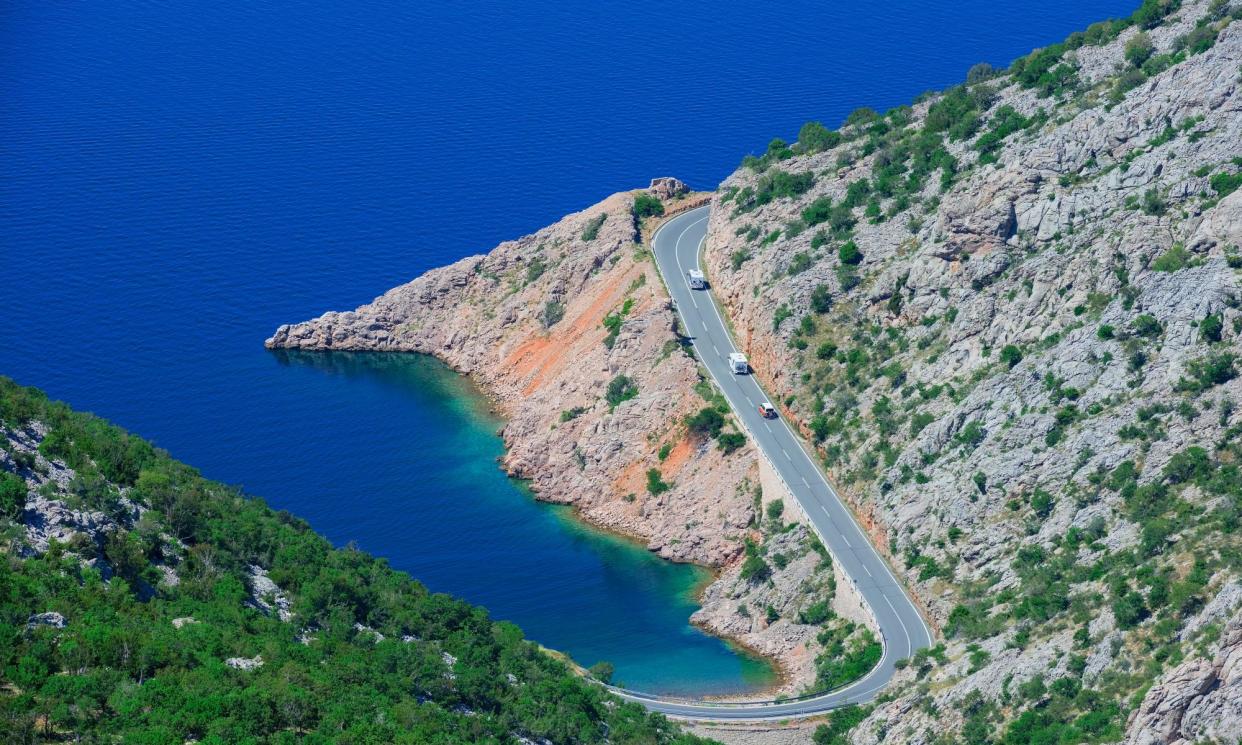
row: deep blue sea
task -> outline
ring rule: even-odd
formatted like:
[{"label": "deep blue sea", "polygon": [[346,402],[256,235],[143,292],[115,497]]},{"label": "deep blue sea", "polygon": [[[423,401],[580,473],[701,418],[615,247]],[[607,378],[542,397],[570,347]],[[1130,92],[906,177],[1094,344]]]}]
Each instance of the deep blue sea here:
[{"label": "deep blue sea", "polygon": [[635,545],[585,529],[564,512],[539,504],[497,470],[497,427],[467,383],[430,360],[386,357],[276,356],[261,347],[275,325],[357,305],[426,270],[539,228],[614,191],[645,185],[651,176],[674,175],[709,189],[775,135],[791,139],[808,118],[835,125],[856,106],[886,109],[961,80],[972,62],[1000,64],[1102,18],[1129,13],[1138,0],[1083,0],[1037,3],[1014,0],[726,3],[630,1],[625,3],[312,1],[301,3],[6,0],[0,14],[0,372],[141,433],[214,478],[239,485],[305,518],[338,544],[353,540],[436,589],[467,598],[586,664],[611,659],[623,681],[641,689],[698,694],[752,689],[770,682],[770,671],[686,624],[703,571],[659,562]]}]

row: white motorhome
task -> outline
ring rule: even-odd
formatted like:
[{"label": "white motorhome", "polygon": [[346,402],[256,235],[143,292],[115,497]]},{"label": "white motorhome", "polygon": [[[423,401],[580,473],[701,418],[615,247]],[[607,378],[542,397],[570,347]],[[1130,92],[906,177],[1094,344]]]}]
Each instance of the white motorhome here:
[{"label": "white motorhome", "polygon": [[731,371],[735,374],[747,374],[750,370],[746,355],[736,352],[729,355],[729,363]]},{"label": "white motorhome", "polygon": [[700,270],[694,269],[687,270],[688,283],[691,289],[699,290],[707,288],[707,285],[705,275]]}]

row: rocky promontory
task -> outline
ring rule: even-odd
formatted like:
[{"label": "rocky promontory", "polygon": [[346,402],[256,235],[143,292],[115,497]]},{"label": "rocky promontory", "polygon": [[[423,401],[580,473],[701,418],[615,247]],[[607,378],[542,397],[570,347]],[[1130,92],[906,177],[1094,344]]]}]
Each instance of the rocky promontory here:
[{"label": "rocky promontory", "polygon": [[[642,540],[661,557],[723,569],[729,590],[708,590],[708,603],[695,622],[775,659],[783,670],[783,691],[800,690],[813,681],[817,626],[798,622],[798,607],[816,602],[810,587],[791,580],[776,605],[787,612],[771,616],[768,602],[746,611],[745,596],[756,582],[738,580],[747,540],[763,541],[759,464],[749,443],[727,452],[709,434],[693,431],[684,421],[701,410],[718,406],[713,389],[680,336],[675,313],[641,236],[648,225],[638,214],[642,209],[670,213],[705,203],[706,195],[690,194],[679,180],[655,179],[649,189],[616,194],[543,230],[427,273],[351,312],[330,312],[312,321],[280,327],[266,343],[269,348],[423,353],[433,355],[472,378],[492,397],[507,420],[501,433],[507,448],[502,466],[514,476],[528,479],[538,499],[570,505],[590,523]],[[777,576],[810,577],[821,563],[817,555],[791,565],[768,568]],[[796,550],[807,552],[805,533]]]}]

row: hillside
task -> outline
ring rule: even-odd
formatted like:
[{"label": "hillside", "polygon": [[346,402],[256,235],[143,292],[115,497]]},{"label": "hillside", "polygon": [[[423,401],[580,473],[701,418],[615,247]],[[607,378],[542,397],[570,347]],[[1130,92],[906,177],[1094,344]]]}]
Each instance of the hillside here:
[{"label": "hillside", "polygon": [[1242,11],[1226,2],[1148,2],[1130,20],[1101,23],[999,70],[977,65],[966,84],[882,114],[859,109],[839,132],[809,123],[793,145],[778,141],[729,176],[712,205],[706,270],[761,378],[815,444],[827,468],[944,635],[944,645],[911,662],[901,681],[853,732],[854,742],[1003,738],[1007,742],[1233,740],[1242,729],[1239,515],[1242,497],[1238,362],[1242,351],[1242,190]]},{"label": "hillside", "polygon": [[410,577],[355,549],[335,549],[298,519],[203,477],[133,435],[0,377],[0,526],[5,548],[0,565],[0,740],[7,743],[64,742],[186,743],[301,742],[368,743],[706,743],[679,732],[663,719],[612,698],[530,643],[512,624],[494,622],[479,608],[426,590]]}]

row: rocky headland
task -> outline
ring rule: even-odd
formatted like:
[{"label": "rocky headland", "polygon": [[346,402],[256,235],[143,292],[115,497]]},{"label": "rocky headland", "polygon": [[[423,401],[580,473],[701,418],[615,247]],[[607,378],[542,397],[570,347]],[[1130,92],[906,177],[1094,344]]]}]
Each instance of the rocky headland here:
[{"label": "rocky headland", "polygon": [[[690,193],[677,179],[655,179],[649,189],[616,194],[543,230],[426,274],[351,312],[330,312],[312,321],[280,327],[266,345],[271,348],[425,353],[433,355],[475,380],[493,399],[506,421],[501,434],[508,449],[502,465],[513,476],[528,479],[538,499],[570,505],[589,523],[641,540],[661,557],[720,569],[694,622],[775,660],[782,674],[781,692],[799,691],[814,682],[818,625],[799,622],[799,608],[819,601],[818,585],[833,575],[803,529],[782,538],[789,556],[765,570],[782,588],[774,593],[765,581],[740,577],[747,543],[763,543],[763,509],[776,500],[790,504],[777,479],[765,476],[749,443],[728,452],[707,432],[695,432],[684,421],[703,409],[720,407],[713,389],[679,335],[676,317],[642,237],[659,219],[638,217],[635,200],[653,199],[665,215],[704,204],[710,195]],[[792,523],[793,508],[779,519],[781,529]]]}]

